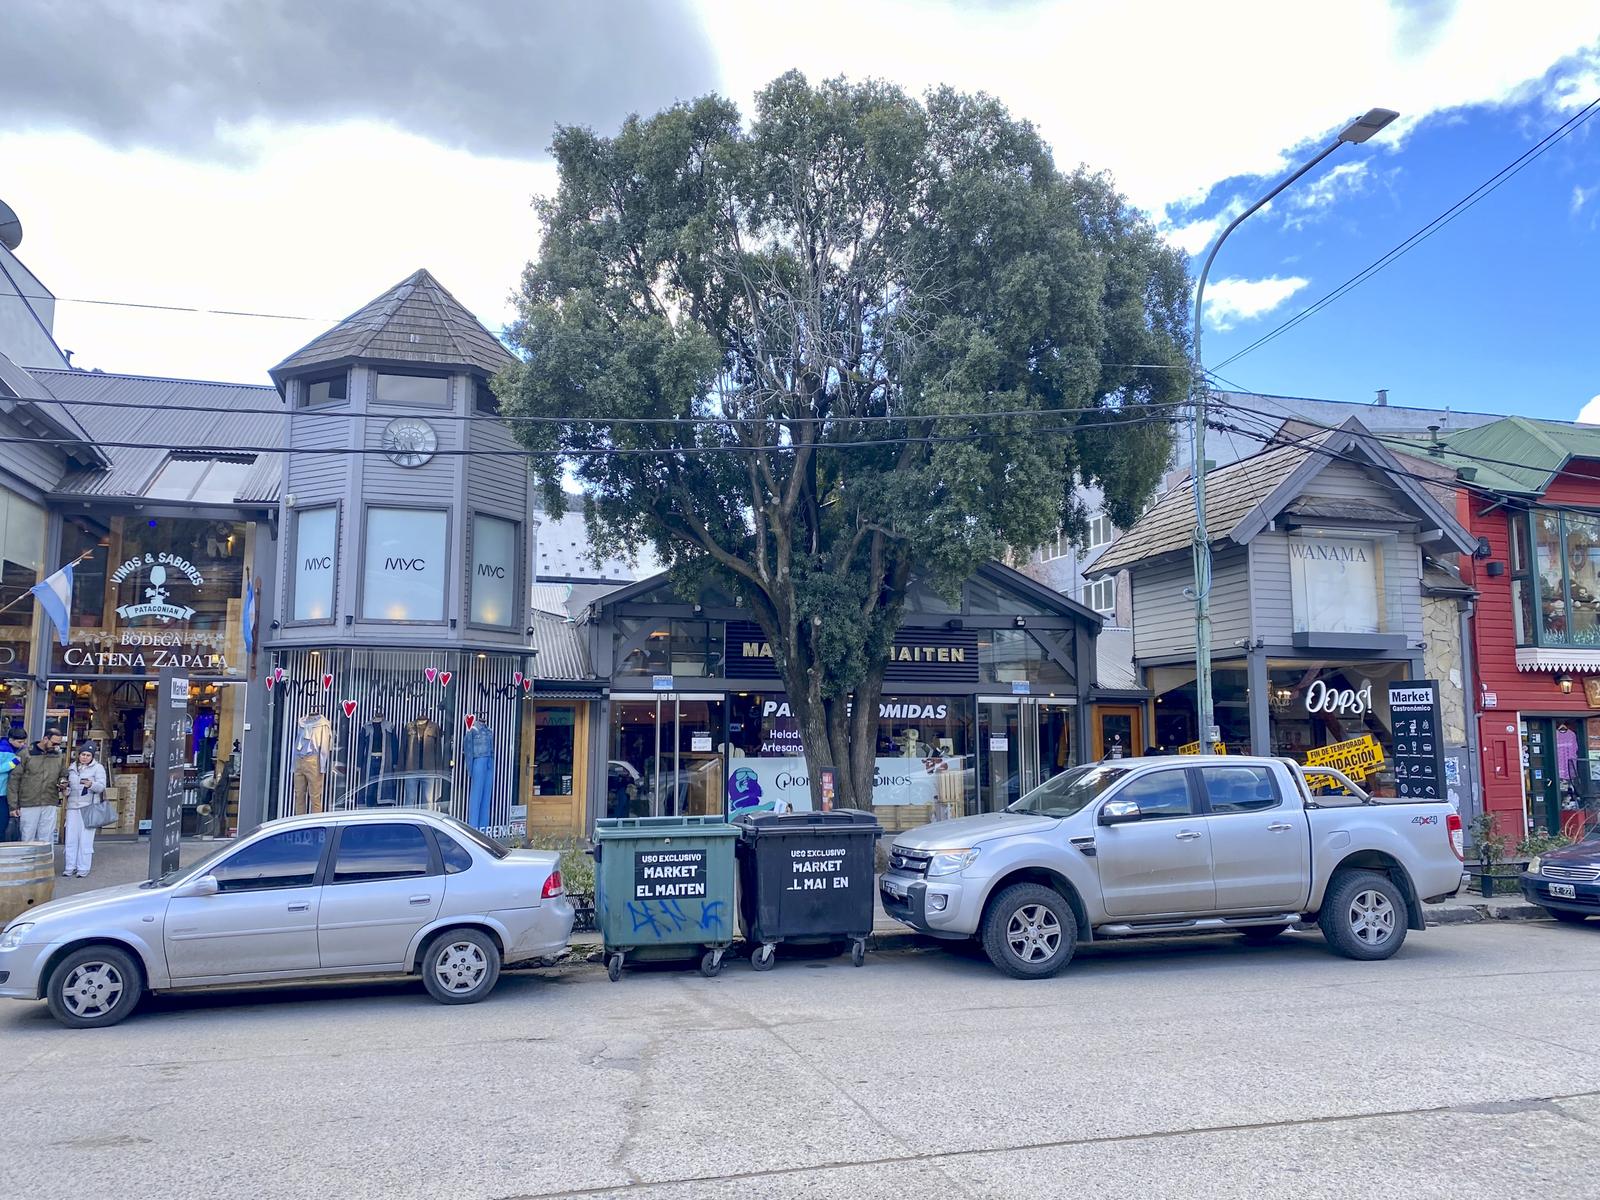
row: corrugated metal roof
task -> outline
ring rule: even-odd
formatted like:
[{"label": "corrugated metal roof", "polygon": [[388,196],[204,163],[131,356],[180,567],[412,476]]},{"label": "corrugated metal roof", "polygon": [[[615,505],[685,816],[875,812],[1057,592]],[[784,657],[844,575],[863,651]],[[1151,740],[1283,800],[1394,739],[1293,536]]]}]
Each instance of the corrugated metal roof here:
[{"label": "corrugated metal roof", "polygon": [[533,613],[534,644],[538,651],[534,664],[536,679],[570,682],[589,680],[594,678],[581,625],[570,619],[539,611]]},{"label": "corrugated metal roof", "polygon": [[358,359],[474,367],[492,375],[514,360],[504,346],[426,270],[417,271],[279,363],[270,373],[281,389],[286,377],[317,366]]},{"label": "corrugated metal roof", "polygon": [[[1284,480],[1308,458],[1322,437],[1300,445],[1278,447],[1207,473],[1207,536],[1212,543],[1222,540]],[[1131,528],[1123,532],[1094,562],[1085,574],[1099,576],[1163,554],[1183,550],[1191,544],[1195,528],[1194,499],[1192,481],[1168,491]]]},{"label": "corrugated metal roof", "polygon": [[[101,372],[37,370],[31,373],[62,403],[57,408],[83,428],[90,443],[99,447],[110,461],[109,469],[82,469],[71,472],[57,489],[59,494],[88,497],[142,497],[174,451],[204,448],[237,448],[236,453],[284,445],[285,419],[279,410],[281,402],[274,388],[267,386],[110,374]],[[271,503],[276,501],[283,456],[273,452],[259,453],[236,497],[237,503]],[[154,443],[162,449],[128,449],[105,446],[112,442]]]},{"label": "corrugated metal roof", "polygon": [[1144,689],[1133,663],[1134,640],[1132,628],[1107,626],[1101,629],[1096,639],[1096,684],[1103,689],[1121,691],[1135,691]]},{"label": "corrugated metal roof", "polygon": [[[1429,457],[1440,458],[1458,468],[1471,468],[1473,484],[1490,489],[1520,495],[1541,495],[1572,458],[1600,459],[1600,427],[1538,420],[1515,416],[1478,427],[1445,435],[1443,453]],[[1407,452],[1419,455],[1430,453],[1425,445]]]}]

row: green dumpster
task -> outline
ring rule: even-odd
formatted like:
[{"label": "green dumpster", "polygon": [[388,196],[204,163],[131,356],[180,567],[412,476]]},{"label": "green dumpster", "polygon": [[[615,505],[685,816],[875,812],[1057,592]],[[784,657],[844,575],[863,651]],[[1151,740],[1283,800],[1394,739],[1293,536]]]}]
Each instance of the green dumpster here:
[{"label": "green dumpster", "polygon": [[596,820],[596,915],[603,940],[610,980],[616,982],[627,957],[643,960],[700,956],[700,972],[709,978],[720,972],[723,955],[733,940],[737,920],[734,897],[736,828],[717,816],[681,816],[677,817],[610,818]]}]

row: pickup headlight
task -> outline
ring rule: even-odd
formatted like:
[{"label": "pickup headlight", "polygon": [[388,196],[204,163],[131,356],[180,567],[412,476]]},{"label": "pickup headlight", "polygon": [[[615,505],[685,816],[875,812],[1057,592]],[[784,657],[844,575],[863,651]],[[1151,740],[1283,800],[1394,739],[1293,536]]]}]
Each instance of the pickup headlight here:
[{"label": "pickup headlight", "polygon": [[979,848],[959,848],[953,849],[933,851],[926,874],[930,877],[945,876],[957,874],[969,867],[979,854]]},{"label": "pickup headlight", "polygon": [[11,925],[0,937],[0,950],[14,950],[20,946],[24,934],[33,927],[34,922],[22,922]]},{"label": "pickup headlight", "polygon": [[1542,861],[1540,856],[1535,856],[1529,862],[1526,869],[1526,873],[1537,875],[1541,874]]}]

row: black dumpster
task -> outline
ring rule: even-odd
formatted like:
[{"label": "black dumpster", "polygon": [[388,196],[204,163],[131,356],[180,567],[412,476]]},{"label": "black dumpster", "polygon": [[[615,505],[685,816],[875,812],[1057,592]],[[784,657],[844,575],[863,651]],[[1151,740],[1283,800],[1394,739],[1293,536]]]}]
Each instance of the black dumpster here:
[{"label": "black dumpster", "polygon": [[750,957],[755,970],[769,970],[775,963],[775,946],[781,942],[853,942],[852,960],[857,967],[864,962],[865,944],[873,925],[875,906],[874,848],[882,830],[873,814],[858,809],[823,812],[753,813],[734,818],[740,833],[737,854],[739,871],[741,927],[747,942],[757,943]]}]

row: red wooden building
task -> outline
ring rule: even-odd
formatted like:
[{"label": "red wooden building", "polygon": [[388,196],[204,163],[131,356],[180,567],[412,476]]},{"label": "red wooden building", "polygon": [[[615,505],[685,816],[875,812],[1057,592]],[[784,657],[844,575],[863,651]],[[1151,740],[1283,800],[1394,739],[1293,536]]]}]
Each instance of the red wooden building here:
[{"label": "red wooden building", "polygon": [[1481,542],[1478,555],[1462,560],[1464,578],[1479,594],[1471,625],[1475,694],[1469,697],[1477,724],[1484,808],[1495,815],[1498,830],[1517,839],[1534,830],[1576,832],[1600,795],[1600,429],[1514,417],[1450,435],[1442,459],[1456,468],[1458,519]]}]

